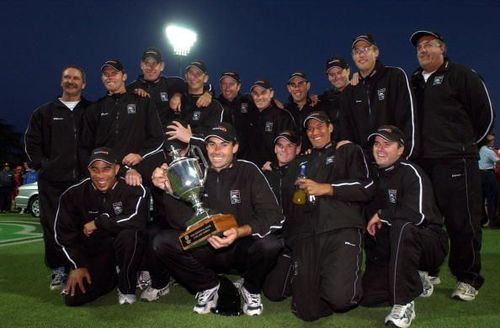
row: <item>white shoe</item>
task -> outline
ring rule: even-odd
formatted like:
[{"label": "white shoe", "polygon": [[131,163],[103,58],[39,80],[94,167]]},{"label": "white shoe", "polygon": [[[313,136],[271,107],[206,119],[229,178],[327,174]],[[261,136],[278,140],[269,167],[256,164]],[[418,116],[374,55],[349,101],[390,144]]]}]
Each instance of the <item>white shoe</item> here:
[{"label": "white shoe", "polygon": [[123,294],[118,288],[118,301],[120,305],[128,304],[132,304],[136,302],[136,295],[134,294]]},{"label": "white shoe", "polygon": [[140,296],[141,300],[149,301],[150,302],[158,300],[161,296],[168,295],[169,291],[170,284],[166,284],[168,285],[164,287],[159,289],[156,289],[150,286],[145,289],[141,294]]},{"label": "white shoe", "polygon": [[193,311],[199,314],[206,314],[210,312],[210,311],[217,306],[218,294],[218,290],[220,286],[220,282],[217,286],[197,293],[195,297],[196,299],[196,304],[193,309]]},{"label": "white shoe", "polygon": [[429,279],[430,281],[433,285],[437,285],[441,284],[441,281],[439,276],[433,276],[429,275]]},{"label": "white shoe", "polygon": [[151,284],[151,279],[149,271],[141,271],[138,273],[137,284],[138,285],[136,285],[139,289],[144,290],[150,286]]},{"label": "white shoe", "polygon": [[451,295],[452,298],[465,301],[471,301],[475,299],[479,292],[479,291],[474,288],[474,287],[467,283],[462,282],[458,282],[456,287],[452,294]]},{"label": "white shoe", "polygon": [[421,279],[423,290],[421,294],[419,295],[422,297],[430,297],[433,293],[434,287],[430,280],[428,273],[425,271],[418,271],[419,274]]},{"label": "white shoe", "polygon": [[55,269],[52,271],[52,279],[50,285],[50,290],[62,290],[65,286],[66,281],[67,279],[67,275],[65,271],[64,267],[60,267]]},{"label": "white shoe", "polygon": [[406,328],[410,327],[412,320],[416,317],[415,312],[414,303],[413,301],[405,305],[393,305],[392,309],[390,314],[386,316],[385,321],[385,325],[391,325],[401,328]]},{"label": "white shoe", "polygon": [[257,294],[253,294],[248,291],[242,284],[239,290],[244,302],[243,308],[243,312],[247,315],[251,316],[256,315],[260,315],[263,311],[263,306],[260,293]]}]

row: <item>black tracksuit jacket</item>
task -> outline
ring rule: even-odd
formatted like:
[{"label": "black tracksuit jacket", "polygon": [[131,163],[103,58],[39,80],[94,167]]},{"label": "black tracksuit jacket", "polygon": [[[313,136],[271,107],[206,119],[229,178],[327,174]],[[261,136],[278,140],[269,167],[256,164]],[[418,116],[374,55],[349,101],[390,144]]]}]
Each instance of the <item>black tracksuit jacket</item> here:
[{"label": "black tracksuit jacket", "polygon": [[493,125],[494,113],[486,87],[478,74],[464,66],[445,60],[442,66],[428,78],[427,83],[423,79],[421,67],[412,74],[411,82],[418,106],[418,122],[420,122],[421,149],[418,158],[441,158],[445,159],[468,158],[478,158],[478,150],[477,145],[486,135]]},{"label": "black tracksuit jacket", "polygon": [[429,179],[419,166],[407,161],[403,160],[395,163],[389,167],[378,170],[377,192],[375,198],[366,208],[366,212],[368,221],[377,211],[382,222],[391,225],[392,220],[400,220],[410,222],[418,226],[421,225],[425,226],[430,224],[442,226],[443,220],[435,200],[432,185]]},{"label": "black tracksuit jacket", "polygon": [[341,109],[339,138],[347,139],[362,146],[365,151],[371,153],[367,137],[382,125],[389,124],[397,126],[404,132],[406,139],[405,147],[407,151],[406,156],[412,156],[414,150],[416,137],[416,121],[413,97],[408,78],[401,68],[384,66],[381,62],[377,61],[374,69],[370,75],[360,79],[358,84],[344,90],[341,97]]},{"label": "black tracksuit jacket", "polygon": [[175,118],[175,113],[169,108],[169,99],[176,93],[184,94],[186,91],[186,83],[182,78],[173,76],[165,77],[161,76],[154,81],[148,81],[144,79],[143,75],[140,75],[136,80],[127,86],[127,90],[133,93],[134,89],[141,88],[150,94],[150,97],[154,103],[161,123],[162,129],[165,129],[169,120]]},{"label": "black tracksuit jacket", "polygon": [[70,110],[57,98],[51,102],[43,105],[35,110],[32,115],[27,129],[25,135],[25,147],[26,153],[29,159],[33,164],[34,169],[39,170],[39,177],[51,181],[75,181],[81,178],[87,172],[81,172],[86,166],[86,158],[80,158],[78,154],[78,142],[82,127],[82,116],[91,103],[82,97],[80,101],[74,109]]},{"label": "black tracksuit jacket", "polygon": [[[96,189],[89,178],[87,178],[69,188],[61,195],[54,227],[55,238],[57,243],[63,250],[72,268],[87,267],[86,256],[98,255],[101,250],[112,247],[110,237],[125,229],[143,230],[149,214],[149,199],[146,190],[143,186],[128,186],[123,179],[119,179],[111,189],[104,193]],[[94,219],[98,229],[87,238],[83,233],[83,226]]]},{"label": "black tracksuit jacket", "polygon": [[[311,154],[296,158],[289,166],[287,174],[283,182],[283,201],[284,211],[287,222],[285,233],[288,245],[293,246],[293,241],[342,228],[354,228],[365,229],[365,224],[363,213],[363,205],[372,199],[375,191],[375,186],[369,175],[369,170],[361,148],[353,143],[348,143],[335,150],[335,145],[329,144],[324,149],[313,149]],[[327,183],[332,185],[334,189],[334,196],[318,196],[313,204],[308,202],[304,205],[296,205],[292,203],[293,192],[296,188],[294,184],[299,173],[299,167],[303,162],[306,166],[306,177],[320,183]]]},{"label": "black tracksuit jacket", "polygon": [[201,95],[183,94],[180,117],[184,122],[190,124],[194,138],[202,141],[210,129],[210,128],[218,124],[223,121],[224,110],[220,103],[216,99],[212,99],[211,103],[206,107],[202,107],[200,108],[195,105]]},{"label": "black tracksuit jacket", "polygon": [[318,107],[312,107],[310,99],[308,98],[307,102],[302,109],[299,109],[298,105],[294,102],[292,97],[290,95],[288,103],[285,105],[285,109],[288,110],[294,119],[296,130],[297,135],[300,136],[301,144],[302,145],[301,150],[302,153],[311,148],[313,148],[307,136],[306,131],[303,125],[305,118],[313,112],[318,110]]},{"label": "black tracksuit jacket", "polygon": [[163,134],[157,112],[153,101],[147,97],[141,97],[131,93],[127,92],[122,94],[108,95],[100,99],[89,108],[84,117],[84,128],[82,132],[81,145],[83,153],[89,156],[91,151],[95,148],[104,146],[112,148],[120,162],[128,153],[136,153],[145,158],[162,151],[163,138]]}]

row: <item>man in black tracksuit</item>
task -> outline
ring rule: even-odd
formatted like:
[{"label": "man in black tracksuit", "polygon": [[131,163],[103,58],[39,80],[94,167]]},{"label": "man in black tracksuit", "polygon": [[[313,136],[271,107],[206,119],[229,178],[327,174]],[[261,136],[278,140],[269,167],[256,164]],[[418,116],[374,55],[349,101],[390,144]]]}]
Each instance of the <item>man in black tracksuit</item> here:
[{"label": "man in black tracksuit", "polygon": [[[301,319],[309,321],[338,312],[345,312],[357,306],[362,296],[361,285],[361,265],[363,250],[363,230],[365,225],[362,211],[363,203],[370,200],[374,192],[373,182],[370,178],[367,164],[360,147],[352,143],[344,144],[337,149],[331,141],[333,127],[326,113],[320,111],[312,113],[305,121],[304,125],[313,148],[312,153],[296,159],[290,165],[284,181],[284,211],[287,222],[285,233],[286,244],[292,250],[293,266],[295,271],[292,280],[292,311]],[[292,203],[293,195],[297,187],[305,191],[309,199],[304,205]],[[301,165],[306,165],[306,178],[297,179]]]},{"label": "man in black tracksuit", "polygon": [[82,170],[85,166],[87,159],[80,158],[78,154],[78,140],[81,134],[82,117],[91,103],[80,95],[85,85],[85,74],[83,70],[76,66],[71,65],[63,68],[61,80],[62,95],[51,102],[40,107],[33,112],[25,136],[25,148],[27,156],[39,174],[38,185],[41,211],[40,220],[43,230],[45,253],[45,264],[53,270],[52,280],[50,288],[54,290],[63,288],[66,277],[65,260],[64,254],[56,245],[54,240],[53,229],[58,200],[62,192],[81,178],[86,173]]},{"label": "man in black tracksuit", "polygon": [[[385,319],[386,324],[390,322],[397,327],[409,327],[415,315],[414,299],[421,294],[426,297],[432,294],[433,287],[427,277],[426,272],[440,266],[444,260],[448,249],[448,240],[446,232],[442,229],[443,219],[436,205],[430,180],[418,166],[401,158],[404,151],[405,138],[400,129],[391,125],[384,125],[368,137],[373,144],[373,156],[378,166],[378,188],[374,201],[366,207],[368,237],[367,235],[365,247],[367,259],[363,279],[363,305],[370,306],[381,305],[389,303],[392,307],[392,311]],[[430,288],[424,292],[423,287]]]},{"label": "man in black tracksuit", "polygon": [[170,107],[169,101],[175,96],[180,97],[186,92],[186,83],[182,78],[174,76],[161,76],[162,71],[165,69],[165,63],[159,50],[155,48],[148,48],[143,53],[140,66],[143,73],[134,81],[127,86],[128,92],[133,92],[137,89],[141,89],[148,93],[150,98],[155,104],[161,124],[162,129],[165,129],[167,123],[172,119],[176,117],[175,112]]},{"label": "man in black tracksuit", "polygon": [[406,150],[408,158],[413,154],[416,138],[414,106],[413,97],[407,76],[401,68],[384,66],[378,59],[379,51],[371,34],[363,34],[356,37],[352,44],[352,57],[359,71],[360,82],[355,86],[346,89],[343,93],[341,100],[340,130],[339,139],[347,139],[361,146],[368,158],[371,158],[371,151],[366,138],[381,125],[390,124],[397,126],[404,132],[408,139]]},{"label": "man in black tracksuit", "polygon": [[278,108],[273,101],[274,92],[270,83],[266,80],[257,80],[251,87],[250,92],[255,105],[251,110],[252,129],[249,132],[249,140],[251,141],[249,145],[248,154],[244,159],[254,162],[260,169],[266,161],[271,161],[274,157],[274,141],[281,131],[295,129],[295,125],[292,115],[286,110]]},{"label": "man in black tracksuit", "polygon": [[477,144],[484,138],[493,126],[494,114],[486,87],[477,73],[461,65],[452,63],[446,56],[446,45],[439,34],[431,31],[416,31],[409,40],[417,48],[417,56],[420,66],[412,75],[412,86],[417,102],[421,141],[421,150],[418,154],[418,163],[430,177],[433,185],[438,205],[445,219],[446,226],[450,239],[449,268],[459,283],[452,294],[453,298],[469,301],[474,299],[484,281],[480,274],[481,266],[480,254],[481,244],[481,191]]},{"label": "man in black tracksuit", "polygon": [[[54,227],[55,240],[62,250],[71,269],[64,293],[64,301],[66,305],[75,306],[90,302],[112,290],[118,282],[119,304],[131,304],[135,302],[136,274],[141,259],[143,243],[142,238],[142,231],[147,221],[149,205],[146,189],[142,186],[128,186],[122,178],[117,178],[119,166],[111,148],[102,147],[94,150],[91,155],[88,166],[90,177],[70,187],[61,195]],[[118,267],[118,280],[116,277]]]},{"label": "man in black tracksuit", "polygon": [[239,146],[237,157],[243,159],[248,158],[248,154],[249,144],[253,142],[250,131],[253,129],[252,115],[254,106],[250,94],[240,94],[241,84],[241,80],[239,74],[233,71],[226,71],[221,74],[219,81],[221,93],[217,99],[224,108],[224,116],[223,121],[228,123],[235,127],[237,135]]},{"label": "man in black tracksuit", "polygon": [[143,181],[147,185],[153,169],[162,163],[164,159],[162,148],[163,136],[159,118],[153,102],[150,98],[140,96],[126,91],[125,84],[127,76],[122,64],[117,60],[108,60],[101,66],[102,80],[108,92],[106,96],[98,100],[87,112],[84,117],[84,126],[81,141],[82,156],[88,156],[89,151],[97,147],[105,146],[113,149],[121,164],[127,167],[127,171],[125,177],[127,182],[136,185]]},{"label": "man in black tracksuit", "polygon": [[[217,273],[228,273],[235,270],[244,277],[244,281],[239,290],[244,301],[243,312],[249,315],[260,315],[263,310],[260,293],[266,275],[273,265],[282,245],[271,232],[281,228],[284,220],[282,212],[264,176],[254,164],[243,160],[234,159],[238,146],[234,128],[226,123],[221,123],[211,129],[206,138],[206,147],[210,163],[210,167],[204,187],[202,200],[205,206],[217,212],[233,214],[239,226],[225,230],[222,237],[213,236],[208,239],[210,245],[188,251],[182,250],[179,240],[180,230],[166,230],[157,235],[152,244],[158,258],[162,261],[174,278],[196,294],[197,303],[194,308],[195,312],[202,314],[209,313],[217,304],[220,281]],[[169,189],[169,183],[162,169],[157,169],[153,175],[153,183],[163,189]]]},{"label": "man in black tracksuit", "polygon": [[310,83],[306,75],[301,72],[294,72],[289,77],[287,85],[287,89],[290,95],[287,103],[284,108],[293,116],[297,134],[300,138],[301,146],[301,152],[305,152],[311,148],[311,144],[308,139],[306,132],[301,123],[308,116],[314,111],[319,108],[312,106],[310,96],[309,98]]}]

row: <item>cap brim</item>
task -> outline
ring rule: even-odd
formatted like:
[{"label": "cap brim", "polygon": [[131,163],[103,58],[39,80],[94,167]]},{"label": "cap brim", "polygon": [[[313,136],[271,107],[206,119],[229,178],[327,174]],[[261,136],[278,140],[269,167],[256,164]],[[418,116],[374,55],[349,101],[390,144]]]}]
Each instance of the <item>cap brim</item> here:
[{"label": "cap brim", "polygon": [[410,41],[413,46],[416,46],[419,39],[422,37],[427,35],[435,37],[437,39],[441,39],[440,36],[435,33],[431,31],[421,30],[414,32],[410,37]]},{"label": "cap brim", "polygon": [[398,142],[404,145],[404,141],[400,139],[396,140],[394,140],[381,133],[377,132],[371,134],[367,137],[367,141],[369,141],[370,142],[374,137],[379,136],[385,140],[389,142]]},{"label": "cap brim", "polygon": [[219,82],[220,82],[225,78],[227,77],[232,79],[233,80],[238,83],[240,83],[240,81],[238,81],[235,77],[228,75],[224,75],[220,77]]},{"label": "cap brim", "polygon": [[115,162],[109,161],[104,159],[98,158],[92,160],[88,163],[87,167],[91,166],[94,162],[98,161],[102,161],[109,164],[113,165],[114,164],[118,164]]},{"label": "cap brim", "polygon": [[280,136],[277,136],[274,140],[273,144],[276,144],[278,140],[282,138],[285,139],[291,143],[296,145],[299,143],[292,140],[287,136],[282,135],[278,135]]},{"label": "cap brim", "polygon": [[204,142],[207,142],[209,138],[214,137],[226,142],[232,142],[232,140],[225,139],[224,137],[218,135],[212,134],[211,135],[207,135],[204,139]]},{"label": "cap brim", "polygon": [[109,64],[105,64],[101,66],[101,72],[103,71],[105,67],[110,67],[115,71],[119,72],[120,70],[113,66],[114,65]]},{"label": "cap brim", "polygon": [[325,123],[330,123],[330,120],[328,119],[324,119],[316,116],[310,115],[304,119],[303,126],[305,128],[307,128],[307,122],[312,119],[314,119],[320,122]]}]

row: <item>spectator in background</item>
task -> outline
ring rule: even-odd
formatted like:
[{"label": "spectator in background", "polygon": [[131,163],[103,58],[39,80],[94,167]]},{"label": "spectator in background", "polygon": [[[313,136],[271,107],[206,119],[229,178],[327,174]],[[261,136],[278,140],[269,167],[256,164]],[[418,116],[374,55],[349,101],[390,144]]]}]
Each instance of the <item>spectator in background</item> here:
[{"label": "spectator in background", "polygon": [[11,195],[15,185],[14,176],[13,172],[11,171],[9,163],[4,163],[3,171],[0,171],[0,213],[8,213],[11,208]]},{"label": "spectator in background", "polygon": [[494,150],[495,138],[493,134],[488,134],[482,143],[479,153],[480,158],[479,161],[479,168],[481,173],[482,203],[483,216],[482,221],[483,226],[488,226],[491,228],[495,228],[500,226],[496,217],[496,211],[498,196],[497,198],[498,187],[495,174],[495,166],[500,163],[500,160],[497,154]]},{"label": "spectator in background", "polygon": [[29,162],[24,162],[24,166],[23,183],[21,184],[28,184],[32,183],[37,182],[38,178],[38,173],[32,168],[32,164]]}]

